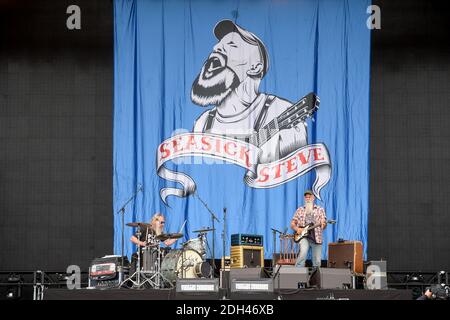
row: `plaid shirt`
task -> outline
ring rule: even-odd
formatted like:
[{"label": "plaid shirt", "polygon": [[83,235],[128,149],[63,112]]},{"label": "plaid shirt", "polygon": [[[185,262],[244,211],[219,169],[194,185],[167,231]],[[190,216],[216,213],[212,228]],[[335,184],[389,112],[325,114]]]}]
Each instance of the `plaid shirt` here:
[{"label": "plaid shirt", "polygon": [[[304,227],[306,224],[306,210],[305,206],[302,206],[297,209],[293,217],[293,221],[294,219],[297,227]],[[320,207],[321,206],[314,205],[313,212],[314,224],[320,223],[318,222],[324,223],[327,221],[326,214],[324,208]],[[314,229],[315,240],[317,244],[322,244],[323,238],[323,231],[321,227],[320,226]]]}]

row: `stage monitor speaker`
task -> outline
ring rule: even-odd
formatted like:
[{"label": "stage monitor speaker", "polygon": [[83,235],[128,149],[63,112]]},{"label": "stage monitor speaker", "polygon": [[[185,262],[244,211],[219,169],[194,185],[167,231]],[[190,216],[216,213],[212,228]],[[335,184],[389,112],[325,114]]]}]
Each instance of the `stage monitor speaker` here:
[{"label": "stage monitor speaker", "polygon": [[304,267],[298,267],[287,265],[276,265],[273,275],[274,277],[274,289],[292,289],[307,288],[309,281],[309,269]]},{"label": "stage monitor speaker", "polygon": [[219,291],[219,279],[178,279],[176,285],[176,292],[187,293],[200,293],[211,292],[211,293]]},{"label": "stage monitor speaker", "polygon": [[219,289],[219,279],[203,278],[201,279],[178,279],[176,285],[176,293],[174,298],[178,300],[219,300],[226,296],[226,291]]},{"label": "stage monitor speaker", "polygon": [[273,292],[273,279],[268,278],[262,279],[231,279],[230,288],[231,292],[253,293],[268,293]]},{"label": "stage monitor speaker", "polygon": [[350,269],[325,268],[316,268],[311,275],[309,282],[310,286],[314,286],[321,289],[347,289],[352,288],[352,275]]},{"label": "stage monitor speaker", "polygon": [[328,243],[328,268],[350,268],[353,272],[361,274],[363,273],[363,245],[361,241],[344,241],[342,242]]},{"label": "stage monitor speaker", "polygon": [[366,274],[366,289],[387,289],[387,265],[386,261],[371,261],[367,263]]},{"label": "stage monitor speaker", "polygon": [[229,278],[230,280],[235,279],[237,280],[242,279],[260,279],[264,277],[264,274],[263,269],[258,267],[259,268],[252,268],[230,269]]}]

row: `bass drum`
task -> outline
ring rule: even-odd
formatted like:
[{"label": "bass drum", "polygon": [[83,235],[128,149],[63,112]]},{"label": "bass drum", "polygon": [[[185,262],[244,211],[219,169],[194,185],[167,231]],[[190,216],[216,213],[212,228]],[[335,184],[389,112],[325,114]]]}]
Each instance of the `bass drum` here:
[{"label": "bass drum", "polygon": [[164,277],[172,283],[176,282],[177,278],[199,278],[196,271],[203,262],[202,258],[198,252],[194,250],[183,250],[178,249],[174,250],[171,250],[164,258],[161,265],[161,272]]}]

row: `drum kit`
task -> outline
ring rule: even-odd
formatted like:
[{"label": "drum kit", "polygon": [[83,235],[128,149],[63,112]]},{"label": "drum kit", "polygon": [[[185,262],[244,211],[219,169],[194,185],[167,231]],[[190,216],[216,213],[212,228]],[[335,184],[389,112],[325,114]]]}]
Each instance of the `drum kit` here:
[{"label": "drum kit", "polygon": [[197,238],[191,239],[182,244],[182,249],[161,248],[161,243],[169,239],[178,239],[184,236],[182,233],[165,233],[157,235],[149,231],[151,226],[146,223],[139,222],[127,223],[127,226],[136,228],[135,237],[140,240],[142,235],[142,230],[146,230],[145,246],[138,245],[137,252],[136,271],[121,283],[120,287],[130,282],[132,283],[132,288],[138,289],[147,287],[156,288],[173,288],[177,279],[200,278],[211,278],[213,274],[211,265],[206,260],[206,256],[208,245],[206,234],[214,229],[208,228],[192,231],[198,234]]}]

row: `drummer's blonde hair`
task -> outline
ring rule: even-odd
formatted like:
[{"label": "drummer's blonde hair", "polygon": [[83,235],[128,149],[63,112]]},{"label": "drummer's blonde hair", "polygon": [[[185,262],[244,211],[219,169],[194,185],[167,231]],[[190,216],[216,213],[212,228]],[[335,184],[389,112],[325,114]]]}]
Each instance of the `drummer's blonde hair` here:
[{"label": "drummer's blonde hair", "polygon": [[163,217],[165,216],[161,213],[155,213],[152,217],[150,223],[151,226],[153,226],[156,220],[157,220],[161,217]]}]

